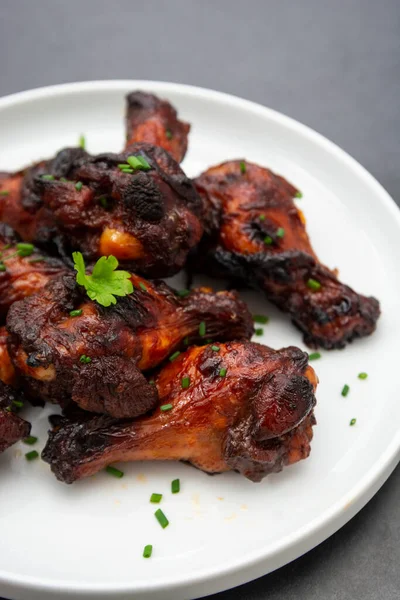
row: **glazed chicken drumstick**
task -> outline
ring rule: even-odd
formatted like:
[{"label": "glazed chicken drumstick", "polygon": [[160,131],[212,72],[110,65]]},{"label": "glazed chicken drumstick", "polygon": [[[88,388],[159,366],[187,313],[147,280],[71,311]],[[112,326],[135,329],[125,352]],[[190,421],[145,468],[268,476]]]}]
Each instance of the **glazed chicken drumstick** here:
[{"label": "glazed chicken drumstick", "polygon": [[126,133],[127,145],[138,142],[146,142],[163,148],[178,162],[182,161],[186,153],[188,142],[188,134],[190,129],[190,125],[178,119],[176,111],[168,101],[160,99],[153,94],[140,91],[136,91],[129,94],[126,99],[127,103],[126,116]]},{"label": "glazed chicken drumstick", "polygon": [[233,292],[213,293],[206,289],[194,290],[184,297],[180,297],[164,283],[151,283],[135,275],[130,275],[134,291],[114,305],[106,308],[89,299],[82,287],[77,284],[73,273],[51,280],[42,292],[13,304],[8,314],[9,349],[11,358],[23,387],[31,397],[44,399],[66,406],[71,400],[88,411],[106,413],[116,417],[132,417],[146,412],[155,406],[157,399],[157,389],[147,382],[142,372],[152,369],[188,343],[196,343],[206,339],[231,340],[251,337],[253,330],[252,318],[246,306]]},{"label": "glazed chicken drumstick", "polygon": [[253,481],[259,481],[266,475],[309,456],[314,420],[313,411],[317,381],[313,369],[307,365],[307,354],[293,347],[276,351],[261,345],[249,342],[230,342],[230,343],[190,348],[172,363],[163,368],[155,379],[159,397],[158,405],[151,415],[128,421],[119,421],[103,416],[63,422],[51,432],[42,456],[59,480],[69,483],[95,473],[113,462],[152,460],[185,460],[209,474],[235,470]]},{"label": "glazed chicken drumstick", "polygon": [[103,154],[91,157],[82,149],[67,149],[60,152],[54,160],[41,163],[14,175],[0,176],[0,220],[12,226],[25,241],[41,244],[55,243],[60,253],[66,257],[73,250],[80,250],[90,262],[103,255],[112,255],[129,268],[152,277],[168,277],[182,268],[189,252],[199,241],[203,231],[201,220],[201,201],[193,185],[170,155],[162,148],[138,142],[119,154]]},{"label": "glazed chicken drumstick", "polygon": [[375,329],[380,312],[378,301],[374,298],[362,296],[340,281],[334,272],[320,263],[310,243],[305,227],[304,217],[292,201],[299,191],[284,179],[269,170],[248,162],[236,160],[210,168],[194,181],[204,203],[206,223],[206,232],[195,259],[194,268],[211,275],[230,277],[236,281],[243,282],[264,291],[268,299],[290,315],[294,323],[304,334],[305,343],[312,347],[341,348],[354,339],[371,334]]}]

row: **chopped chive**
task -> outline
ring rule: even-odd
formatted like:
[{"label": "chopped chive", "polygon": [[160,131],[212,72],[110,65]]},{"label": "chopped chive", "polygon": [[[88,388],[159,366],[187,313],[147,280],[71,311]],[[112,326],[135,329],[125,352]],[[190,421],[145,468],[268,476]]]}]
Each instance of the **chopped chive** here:
[{"label": "chopped chive", "polygon": [[110,465],[108,465],[105,469],[106,472],[111,475],[117,478],[121,478],[124,476],[124,472]]},{"label": "chopped chive", "polygon": [[18,255],[21,257],[25,257],[29,256],[34,252],[34,248],[33,244],[29,243],[18,243],[16,246]]},{"label": "chopped chive", "polygon": [[166,405],[161,405],[160,408],[161,411],[164,412],[171,410],[173,408],[172,404],[164,404]]},{"label": "chopped chive", "polygon": [[246,163],[243,161],[241,161],[240,164],[240,170],[242,174],[245,174],[246,172]]},{"label": "chopped chive", "polygon": [[364,372],[360,372],[362,373],[359,373],[358,378],[362,380],[363,380],[367,379],[368,375],[368,374]]},{"label": "chopped chive", "polygon": [[320,282],[314,279],[310,278],[307,282],[307,287],[313,291],[319,291],[321,288],[322,287]]},{"label": "chopped chive", "polygon": [[12,404],[18,408],[22,408],[24,405],[25,404],[21,401],[19,400],[15,400],[11,403],[14,403]]},{"label": "chopped chive", "polygon": [[344,398],[345,397],[348,395],[350,388],[346,383],[343,387],[341,394]]},{"label": "chopped chive", "polygon": [[163,529],[165,529],[169,524],[169,522],[165,515],[161,509],[159,509],[154,513],[156,518]]},{"label": "chopped chive", "polygon": [[255,314],[257,315],[253,315],[253,321],[256,323],[263,324],[267,324],[269,321],[269,317],[264,315],[259,315]]},{"label": "chopped chive", "polygon": [[48,174],[45,174],[41,176],[42,179],[48,181],[52,181],[56,178],[52,175]]},{"label": "chopped chive", "polygon": [[30,461],[35,459],[39,457],[39,453],[35,450],[32,451],[25,454],[25,456],[26,460]]},{"label": "chopped chive", "polygon": [[143,557],[146,558],[150,558],[152,554],[153,546],[151,545],[146,545],[144,548],[143,553]]},{"label": "chopped chive", "polygon": [[0,272],[4,272],[6,271],[6,267],[4,263],[0,263]]},{"label": "chopped chive", "polygon": [[212,345],[211,348],[214,352],[216,352],[220,351],[220,347],[215,345]]},{"label": "chopped chive", "polygon": [[0,196],[4,196],[4,197],[9,195],[10,192],[7,190],[1,190],[0,192]]},{"label": "chopped chive", "polygon": [[133,174],[134,172],[135,171],[131,168],[128,167],[126,168],[121,169],[121,172],[124,173],[129,174]]},{"label": "chopped chive", "polygon": [[6,244],[2,249],[2,251],[4,251],[12,247],[12,244],[8,243],[10,244]]},{"label": "chopped chive", "polygon": [[206,324],[203,320],[199,325],[199,334],[201,337],[205,336],[206,332]]},{"label": "chopped chive", "polygon": [[119,169],[124,169],[129,168],[129,164],[125,163],[121,163],[117,165]]},{"label": "chopped chive", "polygon": [[179,351],[177,351],[173,353],[169,358],[170,361],[172,362],[182,353]]},{"label": "chopped chive", "polygon": [[356,418],[352,418],[350,421],[349,425],[352,426],[354,426],[356,423]]},{"label": "chopped chive", "polygon": [[152,494],[150,498],[150,502],[153,503],[160,503],[162,499],[162,494],[156,493],[152,493]]},{"label": "chopped chive", "polygon": [[265,214],[261,214],[260,216],[259,214],[259,219],[260,221],[264,221],[266,218]]},{"label": "chopped chive", "polygon": [[190,294],[190,290],[188,289],[183,289],[181,290],[177,290],[175,294],[182,298],[188,296]]},{"label": "chopped chive", "polygon": [[183,344],[186,346],[190,345],[189,344],[189,337],[187,337],[183,340]]},{"label": "chopped chive", "polygon": [[272,245],[273,241],[272,237],[270,236],[266,236],[264,239],[264,243],[267,245]]},{"label": "chopped chive", "polygon": [[212,343],[212,339],[207,339],[206,342],[206,344],[211,344]]},{"label": "chopped chive", "polygon": [[69,315],[72,317],[77,317],[82,315],[83,310],[81,309],[77,309],[69,312]]},{"label": "chopped chive", "polygon": [[224,377],[225,377],[227,372],[227,368],[221,368],[219,372],[219,376]]},{"label": "chopped chive", "polygon": [[313,352],[315,353],[311,353],[308,358],[309,358],[309,362],[310,361],[316,360],[321,358],[321,354],[318,352]]},{"label": "chopped chive", "polygon": [[38,438],[34,436],[28,436],[27,438],[23,439],[23,443],[27,444],[28,445],[34,445],[38,440]]},{"label": "chopped chive", "polygon": [[150,164],[147,161],[142,155],[134,156],[132,155],[127,158],[127,162],[130,167],[135,170],[150,170],[151,168]]},{"label": "chopped chive", "polygon": [[276,236],[279,238],[283,238],[285,234],[285,232],[284,228],[280,227],[280,229],[279,227],[276,233]]},{"label": "chopped chive", "polygon": [[181,381],[181,385],[182,389],[186,389],[189,388],[190,384],[190,377],[188,376],[184,376]]},{"label": "chopped chive", "polygon": [[303,196],[302,192],[298,191],[297,191],[295,195],[296,198],[302,198]]},{"label": "chopped chive", "polygon": [[82,133],[79,138],[79,147],[83,149],[87,148],[86,147],[86,140],[84,135]]},{"label": "chopped chive", "polygon": [[171,140],[173,136],[172,133],[173,132],[169,129],[166,129],[166,133],[165,131],[167,139]]},{"label": "chopped chive", "polygon": [[91,358],[89,356],[82,354],[79,359],[81,363],[87,364],[91,362]]},{"label": "chopped chive", "polygon": [[83,186],[83,183],[80,181],[79,181],[75,184],[75,188],[77,191],[81,191]]},{"label": "chopped chive", "polygon": [[255,331],[255,335],[259,336],[263,335],[264,331],[262,328],[256,328]]},{"label": "chopped chive", "polygon": [[46,262],[46,258],[44,257],[37,257],[39,258],[35,258],[28,261],[28,262],[32,264],[42,262]]},{"label": "chopped chive", "polygon": [[146,285],[142,282],[141,283],[140,281],[139,286],[143,291],[147,291],[147,289]]},{"label": "chopped chive", "polygon": [[143,170],[149,170],[151,169],[151,165],[148,162],[142,155],[138,155],[137,158],[139,161]]},{"label": "chopped chive", "polygon": [[178,479],[176,479],[171,482],[171,491],[174,495],[175,494],[180,492],[180,480]]},{"label": "chopped chive", "polygon": [[68,180],[64,177],[62,177],[58,180],[61,182],[68,183]]},{"label": "chopped chive", "polygon": [[105,209],[109,208],[108,207],[108,202],[106,197],[104,196],[103,196],[99,198],[99,204]]}]

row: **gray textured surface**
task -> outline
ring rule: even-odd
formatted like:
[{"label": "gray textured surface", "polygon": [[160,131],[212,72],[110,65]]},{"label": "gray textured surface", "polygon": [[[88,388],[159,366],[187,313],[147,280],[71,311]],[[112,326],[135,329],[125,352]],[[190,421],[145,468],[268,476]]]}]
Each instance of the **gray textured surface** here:
[{"label": "gray textured surface", "polygon": [[[210,87],[242,96],[279,110],[311,126],[343,147],[373,173],[400,205],[400,0],[246,0],[158,0],[105,2],[101,0],[1,0],[0,5],[0,95],[40,86],[77,80],[121,78],[161,79]],[[220,600],[400,600],[400,472],[399,467],[376,497],[341,531],[302,558],[272,574],[240,588],[211,597]]]}]

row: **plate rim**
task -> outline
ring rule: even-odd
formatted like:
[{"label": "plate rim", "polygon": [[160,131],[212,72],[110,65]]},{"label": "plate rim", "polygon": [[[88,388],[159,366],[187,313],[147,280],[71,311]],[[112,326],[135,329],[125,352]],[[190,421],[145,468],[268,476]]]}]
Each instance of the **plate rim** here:
[{"label": "plate rim", "polygon": [[[321,543],[351,519],[368,502],[384,483],[396,466],[400,458],[400,429],[379,457],[345,495],[317,517],[299,529],[283,538],[276,544],[273,552],[250,551],[239,559],[222,562],[212,568],[204,568],[194,574],[181,575],[180,577],[130,585],[114,583],[106,585],[75,581],[60,581],[29,576],[22,577],[0,571],[0,584],[14,590],[54,593],[60,598],[76,592],[88,597],[93,594],[100,596],[139,593],[149,594],[164,591],[179,591],[189,584],[193,591],[201,585],[207,584],[206,596],[233,586],[239,585],[266,574],[290,562]],[[35,88],[11,94],[0,98],[0,112],[4,109],[33,101],[91,91],[100,93],[112,90],[125,93],[133,87],[147,87],[154,91],[168,94],[168,90],[186,95],[224,103],[274,121],[322,147],[374,190],[381,203],[400,227],[400,211],[391,196],[372,174],[342,148],[308,126],[278,111],[238,96],[202,87],[165,81],[118,79],[74,82]],[[274,561],[274,565],[269,568],[267,561]],[[227,577],[230,582],[227,587]]]}]

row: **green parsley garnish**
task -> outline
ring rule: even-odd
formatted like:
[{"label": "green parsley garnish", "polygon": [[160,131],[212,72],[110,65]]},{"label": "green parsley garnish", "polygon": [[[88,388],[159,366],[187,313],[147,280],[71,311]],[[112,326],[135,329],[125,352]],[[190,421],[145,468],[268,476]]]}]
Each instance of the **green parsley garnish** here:
[{"label": "green parsley garnish", "polygon": [[295,195],[296,198],[302,198],[303,196],[302,192],[298,191],[297,191]]},{"label": "green parsley garnish", "polygon": [[173,405],[171,404],[166,404],[161,406],[160,405],[160,409],[163,413],[164,412],[171,410],[173,407]]},{"label": "green parsley garnish", "polygon": [[190,377],[188,376],[184,376],[181,381],[181,385],[182,389],[186,389],[189,388],[190,384]]},{"label": "green parsley garnish", "polygon": [[110,465],[108,465],[105,469],[106,472],[111,475],[117,478],[121,478],[124,476],[124,472]]},{"label": "green parsley garnish", "polygon": [[269,317],[268,317],[264,315],[259,315],[255,314],[257,315],[253,315],[253,321],[256,323],[263,324],[267,324],[269,321]]},{"label": "green parsley garnish", "polygon": [[356,418],[352,418],[350,421],[349,425],[352,426],[354,426],[356,423]]},{"label": "green parsley garnish", "polygon": [[343,387],[341,394],[344,398],[345,397],[348,395],[350,388],[346,383]]},{"label": "green parsley garnish", "polygon": [[165,133],[167,138],[167,139],[171,140],[173,136],[172,131],[170,129],[166,129]]},{"label": "green parsley garnish", "polygon": [[28,436],[27,438],[23,439],[23,443],[27,444],[28,445],[34,445],[38,440],[38,438],[34,436]]},{"label": "green parsley garnish", "polygon": [[364,372],[360,372],[362,373],[359,373],[358,378],[362,380],[363,380],[367,379],[368,375],[368,374]]},{"label": "green parsley garnish", "polygon": [[26,460],[31,461],[39,457],[39,453],[35,450],[32,451],[25,454],[25,456]]},{"label": "green parsley garnish", "polygon": [[83,149],[87,148],[86,147],[86,140],[84,135],[82,133],[79,138],[79,147]]},{"label": "green parsley garnish", "polygon": [[170,361],[172,362],[182,353],[179,351],[177,351],[173,353],[169,358]]},{"label": "green parsley garnish", "polygon": [[206,324],[204,321],[199,324],[199,334],[201,337],[205,336],[206,332]]},{"label": "green parsley garnish", "polygon": [[313,352],[315,353],[311,353],[308,358],[309,358],[309,362],[310,361],[316,360],[321,358],[321,354],[318,352]]},{"label": "green parsley garnish", "polygon": [[273,241],[272,237],[270,236],[266,236],[264,239],[264,243],[267,245],[272,245]]},{"label": "green parsley garnish", "polygon": [[152,554],[153,546],[151,545],[146,545],[144,548],[143,553],[143,557],[146,558],[150,558]]},{"label": "green parsley garnish", "polygon": [[80,181],[79,181],[75,184],[75,188],[77,191],[81,191],[83,186],[83,183]]},{"label": "green parsley garnish", "polygon": [[96,301],[102,306],[107,307],[117,302],[116,296],[123,297],[133,292],[133,286],[130,279],[131,275],[126,271],[120,270],[116,270],[118,266],[118,261],[114,256],[102,257],[96,262],[91,275],[85,274],[85,265],[83,257],[80,252],[73,252],[74,267],[77,272],[76,281],[86,289],[87,294],[91,299]]},{"label": "green parsley garnish", "polygon": [[280,229],[279,227],[276,233],[276,236],[279,238],[283,238],[285,234],[285,232],[284,228],[280,227]]},{"label": "green parsley garnish", "polygon": [[160,503],[162,499],[162,494],[156,493],[152,493],[152,494],[150,498],[150,502],[153,503]]},{"label": "green parsley garnish", "polygon": [[82,354],[79,359],[80,362],[84,364],[86,364],[90,363],[92,359],[88,356],[84,354]]},{"label": "green parsley garnish", "polygon": [[224,377],[225,377],[227,372],[227,368],[221,368],[219,372],[219,376]]},{"label": "green parsley garnish", "polygon": [[241,161],[240,164],[240,172],[243,174],[247,173],[246,172],[246,163],[243,161]]},{"label": "green parsley garnish", "polygon": [[169,524],[169,522],[165,515],[161,509],[159,509],[154,513],[156,518],[163,529],[165,529]]},{"label": "green parsley garnish", "polygon": [[77,309],[69,312],[69,315],[72,317],[77,317],[82,315],[83,310],[81,309]]},{"label": "green parsley garnish", "polygon": [[310,278],[307,282],[307,287],[313,291],[319,291],[321,288],[322,287],[320,282],[314,279]]},{"label": "green parsley garnish", "polygon": [[214,352],[216,352],[220,351],[220,347],[215,345],[212,345],[211,348]]},{"label": "green parsley garnish", "polygon": [[174,495],[175,494],[180,492],[180,480],[178,479],[171,481],[171,491]]},{"label": "green parsley garnish", "polygon": [[7,190],[1,190],[0,192],[0,196],[4,196],[4,197],[9,195],[10,192]]},{"label": "green parsley garnish", "polygon": [[264,331],[262,328],[256,328],[255,331],[255,335],[259,336],[263,335]]}]

